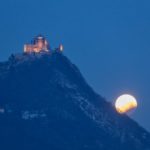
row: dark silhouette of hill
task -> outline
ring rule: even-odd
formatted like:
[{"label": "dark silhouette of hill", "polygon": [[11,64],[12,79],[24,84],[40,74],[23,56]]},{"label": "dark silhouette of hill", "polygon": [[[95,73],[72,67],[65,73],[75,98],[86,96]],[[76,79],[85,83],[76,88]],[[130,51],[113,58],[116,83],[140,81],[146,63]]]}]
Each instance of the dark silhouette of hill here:
[{"label": "dark silhouette of hill", "polygon": [[94,92],[90,86],[85,81],[77,67],[73,64],[62,54],[55,52],[51,54],[46,53],[40,54],[30,54],[12,55],[7,62],[0,63],[0,149],[3,150],[76,150],[150,150],[150,135],[146,130],[141,127],[134,121],[125,115],[121,115],[116,112],[109,102],[108,102],[102,97]]}]

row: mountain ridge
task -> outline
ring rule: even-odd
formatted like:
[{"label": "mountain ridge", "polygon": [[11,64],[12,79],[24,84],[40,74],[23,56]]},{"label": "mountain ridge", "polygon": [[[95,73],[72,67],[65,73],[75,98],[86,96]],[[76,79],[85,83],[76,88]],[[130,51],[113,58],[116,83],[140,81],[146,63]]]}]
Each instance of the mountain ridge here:
[{"label": "mountain ridge", "polygon": [[[150,135],[146,130],[141,127],[134,121],[127,116],[118,114],[114,109],[112,105],[99,95],[95,93],[91,87],[87,83],[76,66],[70,62],[68,58],[62,54],[57,52],[51,53],[28,54],[12,55],[7,62],[0,63],[0,108],[0,118],[3,122],[4,125],[0,126],[1,135],[0,136],[0,141],[3,141],[3,147],[10,147],[4,143],[10,143],[17,150],[20,148],[25,149],[35,149],[40,150],[43,146],[45,150],[50,148],[55,150],[56,149],[87,149],[91,150],[98,149],[103,149],[107,150],[112,149],[117,150],[121,149],[146,150],[150,150]],[[16,127],[19,129],[17,135],[14,139],[14,143],[10,140],[13,136]],[[8,129],[10,132],[10,137],[6,134]],[[12,122],[13,127],[9,126],[9,122]],[[35,142],[30,142],[30,138]],[[15,140],[20,140],[19,144]],[[34,130],[32,126],[36,127]]]}]

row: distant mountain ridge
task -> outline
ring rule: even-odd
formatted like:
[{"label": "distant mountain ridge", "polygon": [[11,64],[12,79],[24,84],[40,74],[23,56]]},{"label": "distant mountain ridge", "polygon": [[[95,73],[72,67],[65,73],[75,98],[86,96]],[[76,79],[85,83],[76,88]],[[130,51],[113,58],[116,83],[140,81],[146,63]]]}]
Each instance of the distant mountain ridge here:
[{"label": "distant mountain ridge", "polygon": [[102,97],[94,92],[90,86],[85,81],[77,67],[69,61],[70,60],[61,53],[55,52],[50,53],[45,53],[12,55],[9,60],[0,64],[0,133],[0,146],[2,150],[7,150],[11,149],[18,150],[65,150],[132,150],[150,150],[150,135],[146,130],[141,127],[134,121],[125,115],[119,115],[114,109],[109,102],[108,102]]}]

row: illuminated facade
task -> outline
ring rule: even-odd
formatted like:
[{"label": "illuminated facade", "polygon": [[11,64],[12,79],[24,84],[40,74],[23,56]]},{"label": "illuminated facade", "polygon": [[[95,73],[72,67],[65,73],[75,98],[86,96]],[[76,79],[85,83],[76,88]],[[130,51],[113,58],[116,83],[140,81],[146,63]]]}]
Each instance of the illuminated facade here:
[{"label": "illuminated facade", "polygon": [[[40,35],[38,36],[36,36],[31,43],[32,44],[25,44],[24,47],[24,52],[26,53],[30,53],[35,52],[33,53],[46,52],[50,52],[51,50],[50,46],[48,42],[45,38],[46,37],[44,37]],[[64,49],[62,44],[60,44],[58,48],[55,49],[55,51],[60,53],[63,52],[63,48]]]},{"label": "illuminated facade", "polygon": [[29,53],[34,52],[38,53],[39,52],[44,51],[48,52],[50,50],[50,46],[46,39],[44,38],[46,37],[44,37],[40,35],[40,36],[35,37],[33,40],[34,41],[30,43],[32,44],[25,44],[24,47],[24,52]]}]

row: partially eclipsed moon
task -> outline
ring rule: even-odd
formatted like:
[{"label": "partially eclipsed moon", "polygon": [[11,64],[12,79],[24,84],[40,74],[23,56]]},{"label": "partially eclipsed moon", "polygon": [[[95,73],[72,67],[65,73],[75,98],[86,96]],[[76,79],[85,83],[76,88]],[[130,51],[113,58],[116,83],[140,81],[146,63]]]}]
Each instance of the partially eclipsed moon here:
[{"label": "partially eclipsed moon", "polygon": [[122,114],[127,112],[131,110],[136,108],[137,107],[137,103],[136,99],[132,96],[127,94],[123,94],[125,95],[120,95],[122,96],[118,97],[115,103],[115,107],[117,111],[118,112]]}]

